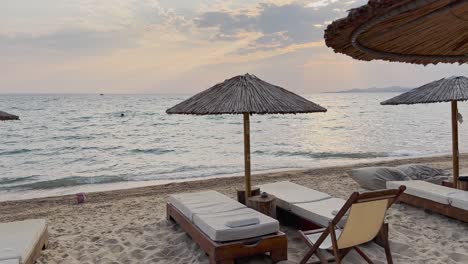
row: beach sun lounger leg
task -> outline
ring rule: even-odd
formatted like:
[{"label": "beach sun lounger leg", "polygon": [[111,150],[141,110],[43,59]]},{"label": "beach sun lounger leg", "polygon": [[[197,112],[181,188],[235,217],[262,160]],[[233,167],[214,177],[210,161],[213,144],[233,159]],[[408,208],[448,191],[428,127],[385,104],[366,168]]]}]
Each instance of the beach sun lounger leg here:
[{"label": "beach sun lounger leg", "polygon": [[384,248],[386,256],[387,262],[389,264],[393,264],[392,254],[391,254],[389,238],[389,228],[388,223],[385,223],[382,227],[380,233],[383,240],[383,244],[382,247]]},{"label": "beach sun lounger leg", "polygon": [[366,260],[367,263],[372,264],[373,264],[372,260],[366,255],[365,254],[360,248],[356,246],[355,248],[354,246],[354,248],[362,258]]},{"label": "beach sun lounger leg", "polygon": [[213,257],[214,258],[210,258],[210,264],[233,264],[235,263],[234,260],[230,259],[232,260],[228,260],[216,261],[217,260]]},{"label": "beach sun lounger leg", "polygon": [[346,255],[350,252],[352,248],[346,248],[348,249],[344,249],[340,250],[340,258],[343,259],[344,259]]},{"label": "beach sun lounger leg", "polygon": [[[317,254],[321,260],[322,262],[322,258],[318,255],[320,255],[320,253],[318,253],[319,247],[328,235],[329,233],[328,229],[324,228],[320,229],[319,229],[311,231],[300,231],[301,237],[306,243],[309,247],[310,248],[306,254],[304,256],[299,263],[302,264],[306,264],[309,259],[315,254]],[[318,232],[322,232],[322,233],[319,239],[313,244],[308,241],[306,237],[309,234],[316,233],[320,233]]]},{"label": "beach sun lounger leg", "polygon": [[383,248],[384,248],[385,253],[387,261],[388,264],[393,264],[393,261],[390,248],[389,235],[389,228],[388,223],[384,223],[378,235],[374,240],[374,242]]},{"label": "beach sun lounger leg", "polygon": [[341,262],[341,256],[340,251],[337,244],[337,240],[335,232],[335,227],[331,224],[329,227],[330,236],[332,241],[333,252],[335,257],[335,260],[336,264],[340,264]]},{"label": "beach sun lounger leg", "polygon": [[285,260],[287,260],[287,248],[282,248],[284,249],[273,250],[275,251],[270,252],[270,255],[273,262],[276,263]]}]

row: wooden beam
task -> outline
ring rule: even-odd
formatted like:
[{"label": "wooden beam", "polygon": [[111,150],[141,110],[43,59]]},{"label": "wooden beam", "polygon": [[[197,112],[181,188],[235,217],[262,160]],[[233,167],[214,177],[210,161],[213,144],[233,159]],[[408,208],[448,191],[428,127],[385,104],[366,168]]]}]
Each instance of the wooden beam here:
[{"label": "wooden beam", "polygon": [[446,204],[436,202],[416,196],[404,193],[400,196],[399,201],[407,204],[443,215],[468,223],[468,210],[466,210]]},{"label": "wooden beam", "polygon": [[457,101],[453,101],[451,102],[452,114],[452,140],[453,162],[453,176],[454,188],[458,189],[459,187],[458,181],[459,175],[459,160],[458,139],[458,112]]},{"label": "wooden beam", "polygon": [[246,197],[245,201],[248,201],[248,199],[251,195],[251,170],[250,149],[250,118],[249,113],[243,113],[244,121],[244,155],[245,161],[244,159],[245,165],[245,185],[246,191],[245,193]]}]

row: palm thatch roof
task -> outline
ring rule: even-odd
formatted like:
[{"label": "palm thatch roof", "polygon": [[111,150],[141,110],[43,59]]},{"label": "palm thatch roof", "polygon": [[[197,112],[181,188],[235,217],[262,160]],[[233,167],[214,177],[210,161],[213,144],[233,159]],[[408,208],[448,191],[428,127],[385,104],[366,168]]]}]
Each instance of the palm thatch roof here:
[{"label": "palm thatch roof", "polygon": [[241,114],[245,113],[256,114],[289,114],[319,112],[326,112],[326,109],[306,99],[287,90],[264,81],[253,75],[246,74],[234,77],[216,85],[174,106],[166,111],[169,114],[182,114],[205,115],[228,114]]},{"label": "palm thatch roof", "polygon": [[468,78],[461,76],[455,76],[448,78],[444,78],[430,83],[385,101],[380,104],[385,105],[414,104],[429,103],[459,101],[464,101],[468,100]]},{"label": "palm thatch roof", "polygon": [[369,61],[374,59],[403,62],[418,64],[456,63],[463,64],[468,62],[468,0],[369,0],[368,4],[350,11],[347,17],[335,21],[326,28],[325,35],[326,44],[336,52],[345,54],[359,60]]},{"label": "palm thatch roof", "polygon": [[2,111],[0,111],[0,121],[13,120],[19,120],[19,117],[15,115],[10,114]]}]

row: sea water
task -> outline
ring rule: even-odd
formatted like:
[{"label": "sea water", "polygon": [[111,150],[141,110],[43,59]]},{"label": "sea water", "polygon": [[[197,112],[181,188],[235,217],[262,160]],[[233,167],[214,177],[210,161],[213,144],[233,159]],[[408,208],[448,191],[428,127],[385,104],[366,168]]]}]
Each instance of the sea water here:
[{"label": "sea water", "polygon": [[[167,115],[165,110],[189,97],[188,95],[0,95],[0,109],[20,116],[20,121],[0,122],[0,200],[20,199],[87,191],[123,188],[216,176],[239,175],[243,173],[244,165],[243,146],[243,121],[241,115],[196,116],[188,115]],[[451,149],[450,103],[404,106],[381,106],[379,102],[397,95],[388,93],[376,94],[313,94],[304,96],[328,109],[327,113],[287,115],[252,115],[251,120],[252,171],[264,171],[342,165],[359,162],[393,158],[449,154]],[[468,145],[466,124],[461,124],[460,129],[460,150],[464,151]],[[460,102],[460,112],[468,114],[468,107]]]}]

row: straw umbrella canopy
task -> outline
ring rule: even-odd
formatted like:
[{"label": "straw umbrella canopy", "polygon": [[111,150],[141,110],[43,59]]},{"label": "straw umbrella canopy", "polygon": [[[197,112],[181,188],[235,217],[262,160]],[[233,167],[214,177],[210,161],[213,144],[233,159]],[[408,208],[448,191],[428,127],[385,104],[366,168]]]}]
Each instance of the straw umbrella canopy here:
[{"label": "straw umbrella canopy", "polygon": [[168,114],[212,115],[227,114],[242,114],[244,121],[244,151],[245,173],[245,187],[246,199],[251,195],[251,183],[250,178],[251,174],[250,157],[250,115],[255,114],[291,114],[321,112],[326,112],[326,109],[304,98],[278,86],[271,84],[260,79],[253,75],[247,74],[236,76],[199,93],[167,110]]},{"label": "straw umbrella canopy", "polygon": [[464,101],[468,100],[468,78],[461,76],[455,76],[448,78],[444,78],[427,84],[418,88],[409,91],[393,98],[387,100],[381,103],[383,105],[418,104],[422,104],[442,102],[451,102],[452,138],[453,167],[454,187],[458,187],[459,169],[458,133],[458,112],[457,101]]},{"label": "straw umbrella canopy", "polygon": [[463,64],[468,62],[468,0],[369,0],[368,4],[351,10],[347,17],[335,21],[326,28],[325,35],[326,44],[336,52],[345,54],[359,60],[369,61],[375,59],[419,64],[456,63]]},{"label": "straw umbrella canopy", "polygon": [[19,116],[14,115],[1,111],[0,112],[0,121],[15,120],[19,120]]}]

